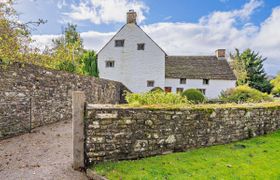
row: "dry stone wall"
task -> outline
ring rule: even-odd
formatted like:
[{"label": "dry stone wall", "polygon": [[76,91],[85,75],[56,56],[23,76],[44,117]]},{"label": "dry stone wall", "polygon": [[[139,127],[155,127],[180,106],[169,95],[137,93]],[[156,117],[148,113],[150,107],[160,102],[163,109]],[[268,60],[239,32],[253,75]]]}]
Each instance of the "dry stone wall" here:
[{"label": "dry stone wall", "polygon": [[19,134],[23,133],[30,132],[31,128],[31,113],[30,109],[31,103],[30,98],[26,96],[27,97],[13,96],[15,97],[11,97],[7,98],[7,97],[0,99],[0,139],[3,137],[9,137],[14,135],[15,134]]},{"label": "dry stone wall", "polygon": [[[0,129],[0,139],[9,136],[23,132],[25,127],[21,124],[27,124],[14,121],[15,113],[22,122],[24,122],[31,116],[31,126],[32,128],[62,120],[71,120],[71,93],[75,90],[81,90],[85,92],[88,102],[93,103],[100,103],[104,104],[109,103],[115,104],[123,101],[123,90],[127,89],[122,84],[118,82],[89,77],[81,76],[60,71],[51,70],[28,64],[22,64],[18,63],[7,67],[0,66]],[[29,103],[31,97],[31,105]],[[31,107],[31,111],[27,110]],[[10,126],[5,126],[9,124]]]},{"label": "dry stone wall", "polygon": [[129,108],[105,107],[88,107],[85,128],[86,141],[85,139],[86,162],[88,165],[95,164],[106,161],[112,161],[134,159],[168,153],[172,152],[183,151],[190,149],[219,144],[223,144],[249,138],[258,135],[262,135],[276,130],[280,128],[280,105],[275,107],[265,108],[247,108],[201,109],[185,109],[179,110],[157,109]]}]

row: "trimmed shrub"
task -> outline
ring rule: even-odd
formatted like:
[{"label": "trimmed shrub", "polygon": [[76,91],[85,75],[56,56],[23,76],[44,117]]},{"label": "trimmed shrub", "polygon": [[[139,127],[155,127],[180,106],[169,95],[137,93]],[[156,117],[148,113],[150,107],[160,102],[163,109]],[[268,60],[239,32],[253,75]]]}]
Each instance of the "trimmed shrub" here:
[{"label": "trimmed shrub", "polygon": [[155,87],[151,89],[150,92],[163,92],[165,91],[161,88],[159,87]]},{"label": "trimmed shrub", "polygon": [[271,101],[274,99],[266,93],[263,93],[246,85],[241,85],[243,86],[237,86],[239,87],[229,89],[221,93],[220,99],[229,102],[241,103],[252,102],[260,102]]},{"label": "trimmed shrub", "polygon": [[183,97],[178,94],[161,92],[159,91],[152,91],[154,92],[150,92],[141,94],[131,93],[127,93],[126,98],[127,103],[133,105],[145,105],[162,104],[184,104],[188,102],[187,99],[188,98]]},{"label": "trimmed shrub", "polygon": [[185,90],[182,94],[182,96],[187,98],[190,101],[194,103],[201,103],[205,102],[206,98],[205,97],[199,90],[195,89],[189,89]]}]

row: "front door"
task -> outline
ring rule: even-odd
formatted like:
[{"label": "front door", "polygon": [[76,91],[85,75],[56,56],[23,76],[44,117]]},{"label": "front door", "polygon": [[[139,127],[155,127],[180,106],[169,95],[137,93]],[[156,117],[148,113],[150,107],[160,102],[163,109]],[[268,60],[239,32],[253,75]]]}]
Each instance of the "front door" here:
[{"label": "front door", "polygon": [[169,93],[172,92],[172,87],[165,87],[165,92]]}]

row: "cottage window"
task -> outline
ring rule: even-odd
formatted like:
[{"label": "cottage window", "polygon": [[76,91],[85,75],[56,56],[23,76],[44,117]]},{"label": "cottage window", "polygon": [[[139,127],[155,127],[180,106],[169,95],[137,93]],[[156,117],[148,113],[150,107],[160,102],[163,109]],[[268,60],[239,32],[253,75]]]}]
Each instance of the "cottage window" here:
[{"label": "cottage window", "polygon": [[147,87],[154,87],[154,81],[147,81]]},{"label": "cottage window", "polygon": [[176,91],[176,93],[182,93],[184,89],[182,88],[177,88]]},{"label": "cottage window", "polygon": [[180,84],[186,84],[186,78],[181,78],[180,80]]},{"label": "cottage window", "polygon": [[198,89],[204,96],[206,93],[206,89]]},{"label": "cottage window", "polygon": [[115,47],[124,47],[124,40],[115,40]]},{"label": "cottage window", "polygon": [[137,50],[144,50],[145,48],[145,44],[144,43],[140,43],[138,44],[137,45]]},{"label": "cottage window", "polygon": [[165,92],[169,93],[172,92],[172,87],[165,87]]},{"label": "cottage window", "polygon": [[113,68],[114,67],[115,63],[114,61],[106,61],[106,68]]},{"label": "cottage window", "polygon": [[209,79],[203,79],[203,83],[204,85],[208,85],[209,83]]}]

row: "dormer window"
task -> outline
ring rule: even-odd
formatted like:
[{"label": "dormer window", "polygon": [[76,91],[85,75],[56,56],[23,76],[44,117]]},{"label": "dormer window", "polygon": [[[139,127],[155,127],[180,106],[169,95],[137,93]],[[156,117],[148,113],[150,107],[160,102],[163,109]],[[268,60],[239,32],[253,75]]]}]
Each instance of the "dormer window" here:
[{"label": "dormer window", "polygon": [[124,41],[126,40],[115,40],[115,47],[124,47]]},{"label": "dormer window", "polygon": [[140,43],[138,44],[137,45],[137,50],[144,50],[145,48],[145,44],[144,43]]}]

